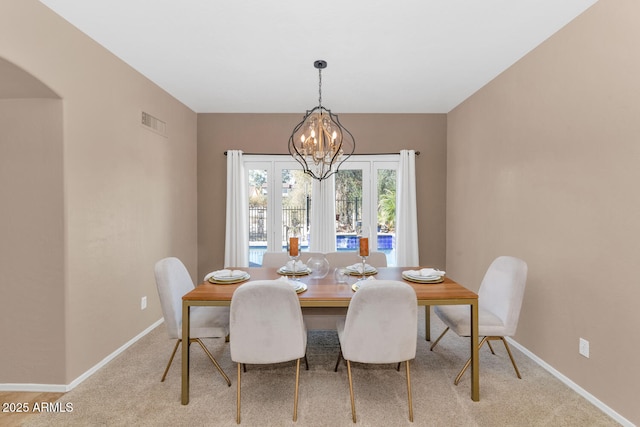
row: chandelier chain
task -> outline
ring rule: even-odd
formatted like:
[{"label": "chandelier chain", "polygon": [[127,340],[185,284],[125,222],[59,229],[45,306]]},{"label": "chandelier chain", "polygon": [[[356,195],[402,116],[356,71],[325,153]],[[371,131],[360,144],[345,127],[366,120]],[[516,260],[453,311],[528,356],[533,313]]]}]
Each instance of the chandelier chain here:
[{"label": "chandelier chain", "polygon": [[320,68],[319,71],[319,105],[321,108],[322,104],[322,77],[321,73],[322,71]]}]

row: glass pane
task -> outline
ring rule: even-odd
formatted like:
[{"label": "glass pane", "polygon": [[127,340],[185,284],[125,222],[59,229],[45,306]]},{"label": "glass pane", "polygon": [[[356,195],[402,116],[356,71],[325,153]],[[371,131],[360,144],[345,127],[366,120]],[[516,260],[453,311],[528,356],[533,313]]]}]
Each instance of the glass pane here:
[{"label": "glass pane", "polygon": [[250,266],[258,266],[262,265],[262,259],[267,246],[268,224],[268,174],[267,170],[259,169],[250,169],[248,173],[249,221],[249,262]]},{"label": "glass pane", "polygon": [[358,247],[358,240],[356,231],[362,224],[363,202],[362,198],[363,178],[363,172],[359,169],[354,170],[340,170],[336,173],[335,180],[336,206],[336,247],[338,251],[355,251]]},{"label": "glass pane", "polygon": [[385,252],[387,259],[388,266],[395,266],[395,238],[396,176],[396,171],[391,169],[378,169],[377,178],[378,187],[377,192],[378,209],[377,214],[377,243],[378,251]]},{"label": "glass pane", "polygon": [[311,181],[311,177],[300,170],[282,169],[282,250],[286,252],[288,237],[299,237],[299,247],[301,251],[308,251],[309,246],[308,241],[310,222],[311,192],[312,186]]}]

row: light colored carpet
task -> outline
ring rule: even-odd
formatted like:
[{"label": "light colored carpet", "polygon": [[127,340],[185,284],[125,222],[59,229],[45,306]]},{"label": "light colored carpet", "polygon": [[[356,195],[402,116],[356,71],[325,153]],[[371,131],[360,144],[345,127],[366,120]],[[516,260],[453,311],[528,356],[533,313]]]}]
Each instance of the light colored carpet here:
[{"label": "light colored carpet", "polygon": [[[452,381],[468,355],[468,340],[449,332],[432,353],[424,337],[424,311],[421,307],[417,357],[411,364],[414,411],[414,424],[408,421],[406,386],[404,366],[399,372],[391,365],[354,365],[353,372],[358,426],[613,426],[617,423],[517,350],[511,348],[523,378],[517,378],[502,344],[495,342],[496,356],[483,347],[480,362],[480,402],[473,402],[470,397],[470,376],[468,371],[457,387]],[[174,345],[166,336],[164,323],[58,401],[73,403],[73,413],[36,414],[26,421],[26,426],[235,426],[237,366],[230,360],[228,345],[221,339],[204,341],[231,379],[232,386],[228,387],[198,345],[191,345],[191,381],[189,406],[180,405],[180,353],[176,357],[165,383],[159,382]],[[336,374],[333,370],[339,347],[336,331],[310,331],[308,347],[309,371],[301,370],[298,421],[292,422],[295,365],[291,363],[265,367],[249,366],[242,378],[242,426],[352,426],[346,365],[342,364]],[[444,328],[436,316],[432,316],[432,339]]]}]

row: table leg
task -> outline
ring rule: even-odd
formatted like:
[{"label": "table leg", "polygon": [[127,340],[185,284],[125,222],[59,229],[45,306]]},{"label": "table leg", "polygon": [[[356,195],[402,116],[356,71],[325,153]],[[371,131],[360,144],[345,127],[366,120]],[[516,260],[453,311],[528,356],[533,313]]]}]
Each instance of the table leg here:
[{"label": "table leg", "polygon": [[182,392],[181,403],[186,406],[189,402],[189,364],[190,330],[190,306],[187,301],[183,301],[182,308],[182,385],[181,394]]},{"label": "table leg", "polygon": [[430,305],[425,305],[425,335],[426,341],[430,341]]},{"label": "table leg", "polygon": [[472,374],[471,383],[471,396],[473,401],[480,401],[479,372],[479,351],[478,344],[479,346],[478,311],[478,301],[476,298],[470,306],[471,314],[471,360],[471,376]]}]

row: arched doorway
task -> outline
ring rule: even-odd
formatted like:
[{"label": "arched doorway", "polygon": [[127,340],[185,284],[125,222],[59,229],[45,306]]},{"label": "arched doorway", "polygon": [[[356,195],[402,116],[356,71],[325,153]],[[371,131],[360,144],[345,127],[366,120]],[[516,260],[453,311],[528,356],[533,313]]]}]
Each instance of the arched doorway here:
[{"label": "arched doorway", "polygon": [[65,384],[64,268],[63,125],[63,105],[59,96],[38,79],[9,61],[0,58],[0,236],[0,340],[6,344],[0,354],[0,377],[3,383],[14,384]]}]

